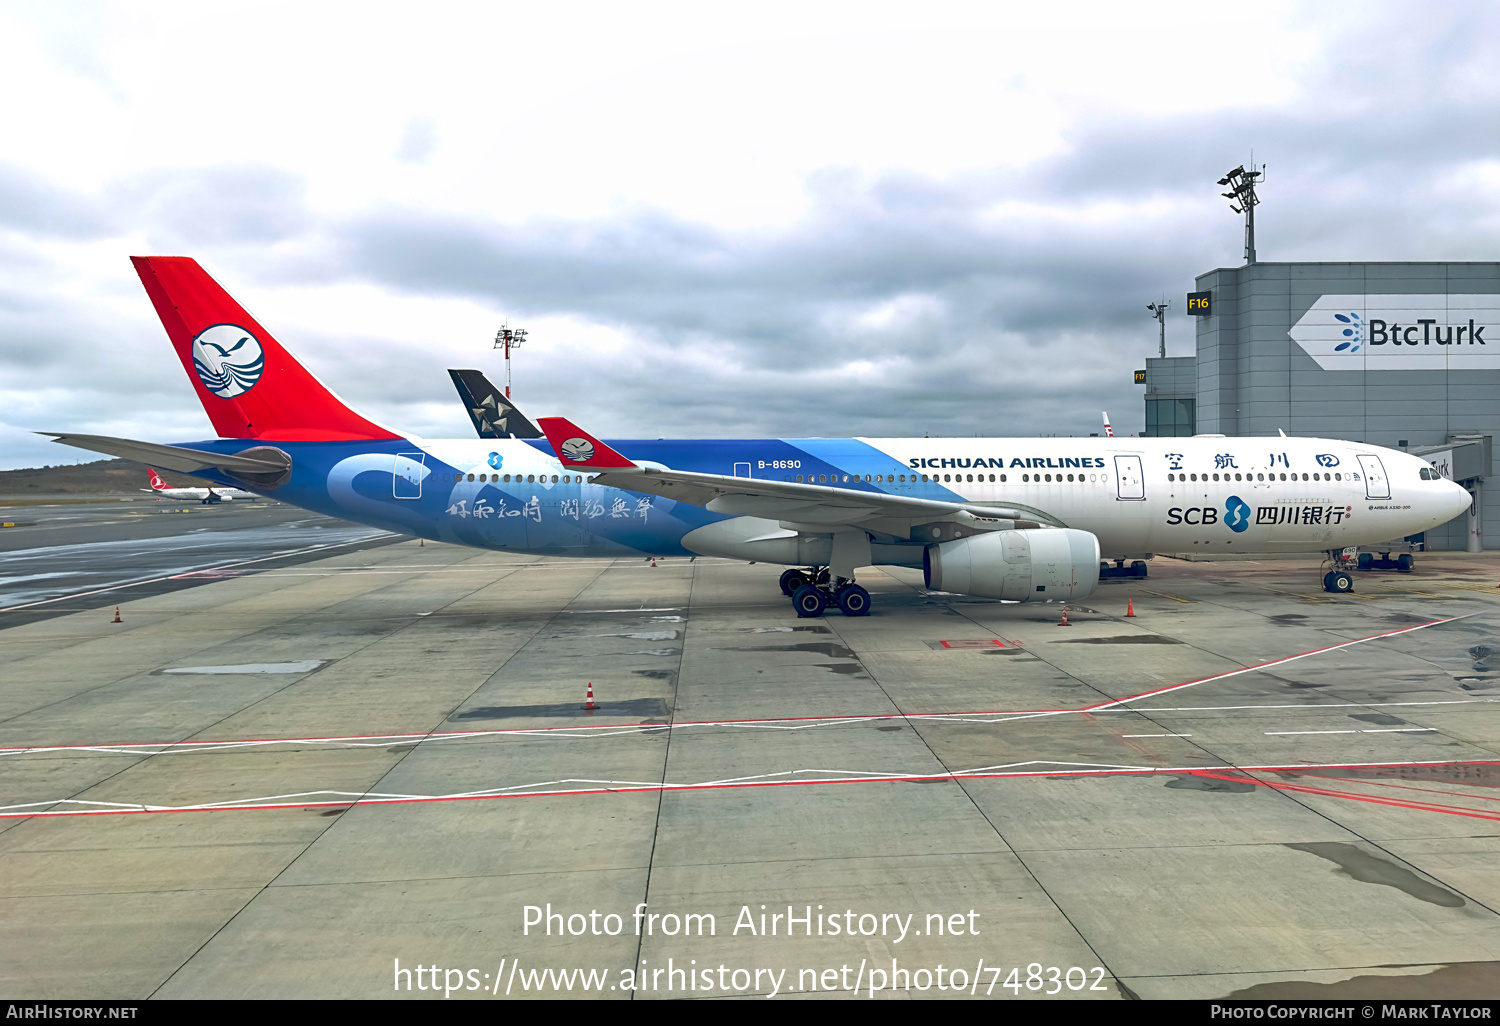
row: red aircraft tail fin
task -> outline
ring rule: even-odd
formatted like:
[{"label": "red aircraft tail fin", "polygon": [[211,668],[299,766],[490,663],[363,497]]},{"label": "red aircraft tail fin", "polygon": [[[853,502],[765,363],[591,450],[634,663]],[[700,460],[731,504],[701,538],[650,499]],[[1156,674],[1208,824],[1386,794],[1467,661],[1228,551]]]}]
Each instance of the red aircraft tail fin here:
[{"label": "red aircraft tail fin", "polygon": [[633,468],[637,465],[565,418],[538,418],[537,423],[544,433],[564,467],[601,470]]},{"label": "red aircraft tail fin", "polygon": [[401,437],[356,413],[300,364],[289,352],[190,257],[132,257],[133,263],[212,424],[221,437],[295,441],[390,439]]}]

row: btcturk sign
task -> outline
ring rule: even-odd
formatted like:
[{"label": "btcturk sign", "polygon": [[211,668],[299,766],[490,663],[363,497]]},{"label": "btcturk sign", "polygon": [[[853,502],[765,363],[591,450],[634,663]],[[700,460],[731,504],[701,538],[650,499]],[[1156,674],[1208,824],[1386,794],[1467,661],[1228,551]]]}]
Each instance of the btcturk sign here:
[{"label": "btcturk sign", "polygon": [[1325,370],[1439,370],[1500,368],[1500,294],[1428,294],[1420,295],[1323,295],[1289,331],[1290,337]]}]

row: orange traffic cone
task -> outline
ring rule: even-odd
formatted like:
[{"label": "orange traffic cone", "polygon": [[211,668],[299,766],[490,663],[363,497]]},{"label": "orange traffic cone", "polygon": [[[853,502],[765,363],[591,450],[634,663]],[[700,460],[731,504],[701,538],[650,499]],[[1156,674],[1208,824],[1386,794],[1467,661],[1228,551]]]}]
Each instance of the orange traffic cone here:
[{"label": "orange traffic cone", "polygon": [[1062,606],[1062,617],[1058,625],[1065,627],[1071,626],[1068,619],[1066,606]]},{"label": "orange traffic cone", "polygon": [[597,707],[594,700],[593,690],[591,681],[589,682],[587,690],[586,704],[581,708],[587,711],[594,711]]},{"label": "orange traffic cone", "polygon": [[1124,615],[1127,617],[1135,617],[1136,615],[1133,611],[1133,599],[1129,599],[1128,602],[1127,613]]},{"label": "orange traffic cone", "polygon": [[123,623],[120,613],[120,608],[121,607],[117,606],[115,612],[113,623]]},{"label": "orange traffic cone", "polygon": [[419,539],[419,547],[425,547],[425,539],[421,539],[420,541]]},{"label": "orange traffic cone", "polygon": [[652,556],[651,561],[651,565],[652,569],[657,567],[656,557]]}]

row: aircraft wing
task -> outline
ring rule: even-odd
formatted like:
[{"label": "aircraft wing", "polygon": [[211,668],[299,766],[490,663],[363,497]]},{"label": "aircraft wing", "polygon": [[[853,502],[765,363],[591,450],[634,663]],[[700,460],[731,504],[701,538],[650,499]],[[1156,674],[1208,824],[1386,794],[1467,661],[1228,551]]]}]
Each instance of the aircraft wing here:
[{"label": "aircraft wing", "polygon": [[894,495],[851,487],[808,484],[692,472],[635,464],[563,418],[539,418],[539,422],[564,467],[592,471],[598,484],[672,499],[731,516],[752,516],[816,530],[852,526],[900,537],[911,537],[915,528],[936,523],[953,523],[960,534],[1020,527],[1065,526],[1061,521],[1035,508],[1013,503],[993,506],[970,502],[952,502]]},{"label": "aircraft wing", "polygon": [[92,451],[162,467],[179,472],[190,473],[207,469],[219,469],[251,474],[279,474],[286,470],[286,464],[247,457],[107,436],[36,432],[51,437],[53,441]]},{"label": "aircraft wing", "polygon": [[450,369],[449,373],[479,436],[483,438],[506,438],[529,439],[542,437],[543,433],[524,416],[504,394],[503,390],[497,389],[481,371],[469,369]]}]

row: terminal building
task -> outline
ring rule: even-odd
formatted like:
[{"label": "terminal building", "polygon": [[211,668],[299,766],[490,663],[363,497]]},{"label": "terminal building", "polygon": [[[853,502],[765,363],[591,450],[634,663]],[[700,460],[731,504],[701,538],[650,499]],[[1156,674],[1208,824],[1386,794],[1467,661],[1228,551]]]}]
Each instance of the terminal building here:
[{"label": "terminal building", "polygon": [[1225,435],[1274,437],[1279,429],[1290,435],[1347,439],[1403,450],[1426,457],[1442,475],[1465,485],[1476,497],[1469,514],[1411,540],[1429,549],[1480,551],[1488,534],[1500,548],[1500,525],[1485,521],[1500,514],[1500,502],[1486,502],[1494,435],[1500,432],[1500,263],[1252,263],[1236,268],[1221,268],[1198,276],[1188,309],[1196,315],[1196,356],[1150,359],[1136,382],[1145,384],[1145,434],[1155,436]]}]

